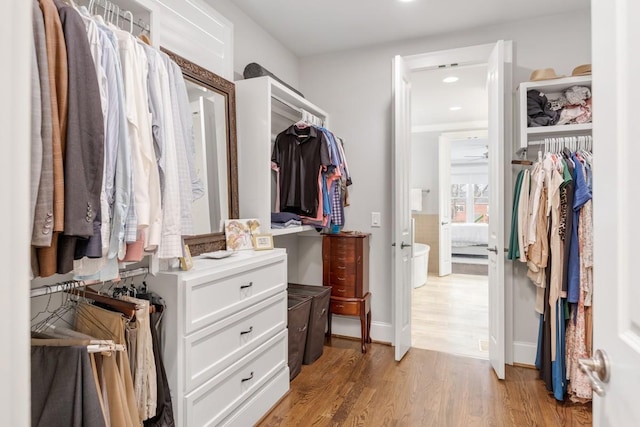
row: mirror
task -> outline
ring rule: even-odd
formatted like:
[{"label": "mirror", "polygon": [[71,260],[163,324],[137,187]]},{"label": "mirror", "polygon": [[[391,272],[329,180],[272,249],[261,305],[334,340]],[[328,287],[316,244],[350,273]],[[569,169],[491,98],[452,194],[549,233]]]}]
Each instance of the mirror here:
[{"label": "mirror", "polygon": [[237,176],[237,146],[235,104],[235,84],[189,61],[166,49],[160,48],[182,68],[192,111],[195,148],[196,169],[205,189],[204,195],[193,203],[194,234],[184,239],[193,256],[226,248],[223,220],[239,218]]}]

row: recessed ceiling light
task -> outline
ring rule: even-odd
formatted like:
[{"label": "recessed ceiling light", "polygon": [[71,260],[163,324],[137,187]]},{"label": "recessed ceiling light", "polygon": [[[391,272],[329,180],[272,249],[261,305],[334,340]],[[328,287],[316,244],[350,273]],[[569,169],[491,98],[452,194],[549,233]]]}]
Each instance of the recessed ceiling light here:
[{"label": "recessed ceiling light", "polygon": [[462,107],[458,106],[453,106],[448,109],[451,111],[457,111],[462,109]]},{"label": "recessed ceiling light", "polygon": [[456,82],[460,79],[459,78],[454,76],[450,76],[443,79],[444,84],[445,83],[451,83]]}]

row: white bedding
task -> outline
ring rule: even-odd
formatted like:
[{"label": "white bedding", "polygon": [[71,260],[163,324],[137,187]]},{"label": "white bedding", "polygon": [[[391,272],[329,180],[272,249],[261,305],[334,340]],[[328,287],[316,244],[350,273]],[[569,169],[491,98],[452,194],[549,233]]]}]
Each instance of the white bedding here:
[{"label": "white bedding", "polygon": [[488,224],[484,223],[451,223],[451,233],[452,247],[476,246],[479,245],[487,245],[488,241]]}]

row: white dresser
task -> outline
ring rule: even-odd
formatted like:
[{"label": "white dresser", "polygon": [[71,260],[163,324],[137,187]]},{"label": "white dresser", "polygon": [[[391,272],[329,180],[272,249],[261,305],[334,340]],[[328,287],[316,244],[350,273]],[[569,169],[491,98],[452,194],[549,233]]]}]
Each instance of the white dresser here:
[{"label": "white dresser", "polygon": [[188,271],[163,272],[147,280],[150,290],[157,292],[166,300],[167,310],[164,319],[163,355],[172,397],[175,419],[178,426],[191,427],[229,425],[246,427],[255,424],[289,389],[289,370],[287,364],[287,259],[284,249],[258,252],[244,250],[222,260],[194,258],[194,267]]}]

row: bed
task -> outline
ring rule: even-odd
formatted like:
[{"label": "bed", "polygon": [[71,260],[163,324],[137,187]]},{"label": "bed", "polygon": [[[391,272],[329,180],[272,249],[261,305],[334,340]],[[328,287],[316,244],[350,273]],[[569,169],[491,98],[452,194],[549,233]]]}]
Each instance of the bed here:
[{"label": "bed", "polygon": [[451,231],[452,255],[458,255],[480,257],[487,257],[488,233],[488,224],[484,223],[451,223]]}]

